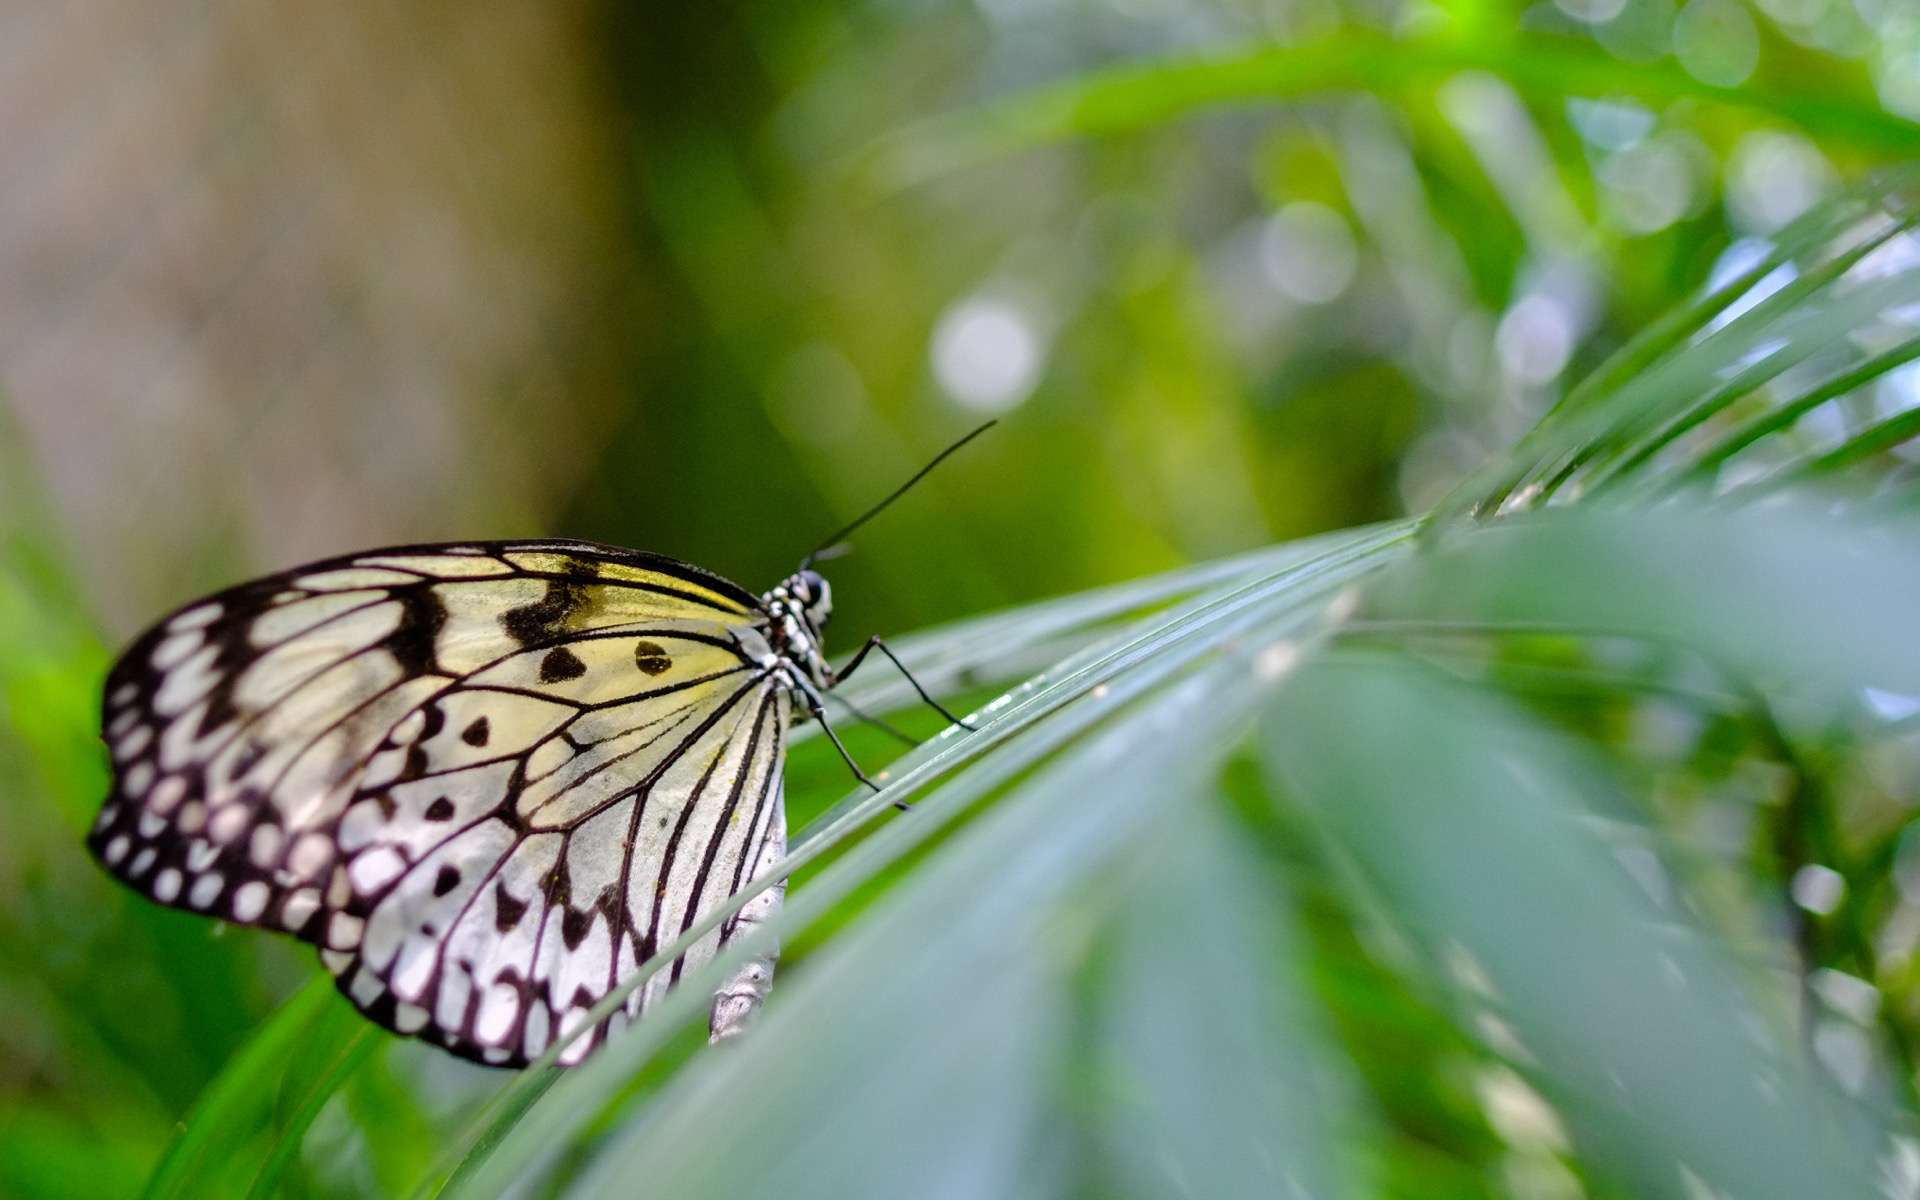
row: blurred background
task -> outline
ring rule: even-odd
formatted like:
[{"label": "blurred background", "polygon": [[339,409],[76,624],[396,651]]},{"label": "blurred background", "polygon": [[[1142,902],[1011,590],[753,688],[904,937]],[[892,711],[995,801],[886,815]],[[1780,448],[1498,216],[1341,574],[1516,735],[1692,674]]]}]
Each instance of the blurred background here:
[{"label": "blurred background", "polygon": [[[99,799],[105,763],[90,742],[95,683],[113,649],[162,611],[242,576],[385,542],[556,535],[604,540],[688,558],[758,589],[950,440],[990,415],[1005,423],[868,530],[834,568],[839,645],[1311,533],[1419,511],[1532,423],[1582,371],[1693,290],[1756,262],[1769,235],[1847,182],[1920,151],[1920,13],[1904,0],[821,0],[653,6],[596,3],[168,5],[95,0],[75,5],[0,4],[0,686],[0,1193],[84,1164],[95,1195],[134,1188],[197,1091],[308,965],[304,952],[134,903],[98,874],[76,841]],[[954,114],[1131,63],[1243,54],[1263,63],[1255,84],[1201,106],[1171,81],[1140,113],[1039,103],[969,127]],[[1854,403],[1888,413],[1920,404],[1920,373],[1883,376]],[[1830,437],[1823,408],[1795,436]]]}]

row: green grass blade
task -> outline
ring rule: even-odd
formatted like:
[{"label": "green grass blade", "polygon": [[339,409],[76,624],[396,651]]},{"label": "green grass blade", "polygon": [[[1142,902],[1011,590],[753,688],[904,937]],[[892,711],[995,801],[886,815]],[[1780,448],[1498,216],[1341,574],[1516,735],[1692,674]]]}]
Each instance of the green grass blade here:
[{"label": "green grass blade", "polygon": [[[1887,221],[1804,270],[1776,292],[1690,346],[1652,366],[1610,394],[1550,425],[1543,423],[1534,444],[1519,453],[1542,463],[1565,461],[1546,490],[1548,494],[1584,465],[1583,483],[1603,483],[1623,472],[1617,463],[1668,421],[1673,423],[1671,437],[1692,426],[1691,410],[1702,420],[1734,397],[1913,299],[1920,272],[1870,279],[1844,289],[1834,287],[1873,250],[1912,226],[1913,217]],[[1668,440],[1656,432],[1650,436],[1653,450]],[[1737,382],[1731,390],[1723,382],[1732,376]]]},{"label": "green grass blade", "polygon": [[[1812,312],[1832,313],[1835,291],[1868,256],[1914,227],[1917,215],[1913,196],[1920,170],[1891,170],[1801,217],[1780,235],[1764,260],[1738,277],[1656,323],[1583,381],[1497,461],[1469,475],[1435,508],[1435,526],[1470,512],[1490,515],[1518,492],[1525,508],[1552,494],[1595,459],[1626,454],[1646,430],[1664,428],[1635,465],[1760,382],[1779,374],[1767,362],[1782,367],[1845,342],[1845,316],[1868,322],[1882,314],[1856,304],[1842,317],[1811,331]],[[1701,332],[1746,300],[1753,288],[1776,270],[1794,265],[1793,279],[1717,328]],[[1739,365],[1777,338],[1785,342],[1759,364]],[[1729,388],[1725,382],[1730,372],[1749,372],[1742,386]],[[1891,308],[1904,302],[1902,293],[1877,297]]]},{"label": "green grass blade", "polygon": [[247,1192],[248,1200],[260,1200],[282,1194],[281,1185],[287,1168],[296,1156],[309,1128],[328,1102],[344,1087],[349,1079],[386,1040],[386,1034],[354,1014],[348,1014],[342,1005],[341,1017],[350,1017],[353,1026],[341,1037],[323,1039],[320,1045],[306,1047],[309,1053],[319,1050],[323,1058],[322,1068],[304,1081],[293,1096],[283,1096],[284,1112],[267,1155]]},{"label": "green grass blade", "polygon": [[1817,386],[1754,417],[1701,452],[1687,472],[1670,477],[1660,490],[1667,493],[1708,482],[1717,468],[1739,452],[1773,434],[1789,427],[1808,412],[1831,400],[1851,394],[1881,376],[1920,357],[1920,337],[1913,337],[1870,357],[1852,367],[1834,374]]},{"label": "green grass blade", "polygon": [[1815,458],[1800,469],[1788,474],[1786,481],[1798,482],[1833,473],[1879,455],[1920,435],[1920,410],[1910,409],[1873,425],[1831,450]]},{"label": "green grass blade", "polygon": [[315,978],[278,1008],[201,1094],[141,1194],[148,1200],[199,1197],[219,1193],[230,1176],[232,1160],[267,1123],[269,1111],[286,1064],[299,1048],[312,1046],[316,1037],[331,1037],[343,1045],[353,1032],[326,1019],[337,998],[331,979]]}]

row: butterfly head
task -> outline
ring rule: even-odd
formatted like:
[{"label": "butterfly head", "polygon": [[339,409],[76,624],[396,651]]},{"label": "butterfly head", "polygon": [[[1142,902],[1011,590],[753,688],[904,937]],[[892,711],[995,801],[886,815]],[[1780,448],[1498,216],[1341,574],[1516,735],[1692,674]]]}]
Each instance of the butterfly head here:
[{"label": "butterfly head", "polygon": [[770,616],[769,641],[774,653],[788,660],[820,687],[831,687],[831,674],[824,657],[824,628],[831,615],[831,589],[825,578],[809,567],[803,567],[763,596],[763,605]]},{"label": "butterfly head", "polygon": [[816,633],[822,632],[831,615],[832,604],[830,584],[822,575],[810,568],[803,568],[787,580],[785,584],[802,611],[807,622]]}]

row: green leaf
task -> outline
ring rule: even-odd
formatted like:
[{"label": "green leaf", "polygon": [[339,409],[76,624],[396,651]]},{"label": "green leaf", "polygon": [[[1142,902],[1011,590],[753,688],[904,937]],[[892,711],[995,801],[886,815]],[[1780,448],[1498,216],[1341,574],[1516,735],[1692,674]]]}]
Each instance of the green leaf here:
[{"label": "green leaf", "polygon": [[1195,58],[1129,64],[1097,71],[909,128],[877,147],[864,167],[882,189],[902,188],[1010,153],[1070,138],[1138,132],[1211,108],[1282,101],[1319,94],[1361,92],[1392,96],[1420,91],[1462,71],[1488,71],[1525,93],[1554,98],[1570,96],[1628,96],[1655,104],[1697,99],[1786,119],[1811,132],[1908,155],[1920,153],[1920,125],[1885,111],[1869,97],[1756,82],[1731,88],[1704,84],[1674,65],[1626,63],[1583,39],[1545,36],[1480,40],[1379,38],[1349,33],[1321,42],[1260,46]]},{"label": "green leaf", "polygon": [[147,1184],[143,1196],[148,1200],[206,1196],[224,1191],[237,1159],[268,1125],[283,1071],[297,1049],[312,1050],[323,1043],[342,1047],[355,1037],[356,1028],[338,1020],[340,1002],[330,979],[316,978],[280,1007],[200,1095]]},{"label": "green leaf", "polygon": [[1458,533],[1382,582],[1367,600],[1366,616],[1380,628],[1452,625],[1626,635],[1691,647],[1743,683],[1826,709],[1849,703],[1863,686],[1920,696],[1920,642],[1912,618],[1914,596],[1920,596],[1920,526],[1913,515],[1836,512],[1838,498],[1798,494],[1740,510],[1716,511],[1675,504],[1648,510],[1590,507],[1538,512]]},{"label": "green leaf", "polygon": [[1114,960],[1096,979],[1097,1071],[1117,1083],[1100,1123],[1101,1191],[1142,1196],[1360,1195],[1342,1151],[1363,1137],[1347,1072],[1326,1054],[1328,1031],[1303,986],[1301,949],[1280,888],[1214,811],[1197,796],[1171,809],[1137,849],[1137,868],[1099,883],[1109,892],[1120,892]]},{"label": "green leaf", "polygon": [[1309,666],[1296,675],[1267,714],[1262,739],[1271,772],[1312,815],[1431,960],[1452,965],[1463,1019],[1491,1037],[1570,1123],[1577,1143],[1639,1195],[1682,1195],[1687,1172],[1723,1194],[1757,1198],[1875,1196],[1856,1112],[1809,1080],[1788,1035],[1770,1025],[1712,939],[1671,935],[1687,915],[1649,900],[1597,832],[1596,815],[1620,806],[1602,767],[1564,738],[1498,701],[1390,660],[1346,657]]}]

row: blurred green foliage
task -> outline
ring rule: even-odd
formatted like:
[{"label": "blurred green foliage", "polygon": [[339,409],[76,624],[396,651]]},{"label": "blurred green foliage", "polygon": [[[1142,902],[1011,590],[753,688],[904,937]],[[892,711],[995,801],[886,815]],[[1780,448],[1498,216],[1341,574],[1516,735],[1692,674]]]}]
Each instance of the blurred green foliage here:
[{"label": "blurred green foliage", "polygon": [[[0,1195],[394,1195],[442,1178],[480,1195],[514,1179],[556,1196],[663,1178],[675,1194],[724,1194],[791,1170],[796,1191],[882,1190],[889,1170],[974,1188],[1017,1179],[1031,1192],[1228,1194],[1271,1182],[1219,1140],[1266,1129],[1308,1194],[1555,1197],[1669,1194],[1675,1158],[1716,1185],[1846,1195],[1901,1152],[1847,1140],[1910,1126],[1920,996],[1907,829],[1915,793],[1907,680],[1876,673],[1920,658],[1903,618],[1914,551],[1871,519],[1909,498],[1918,373],[1910,196],[1901,180],[1846,190],[1920,150],[1920,24],[1889,0],[1282,0],[1215,4],[882,0],[878,2],[568,8],[571,53],[524,66],[515,26],[471,24],[495,97],[439,113],[452,160],[488,163],[497,111],[564,91],[613,166],[550,180],[554,211],[593,226],[583,269],[534,196],[503,192],[531,278],[567,280],[525,347],[484,357],[449,419],[397,378],[312,458],[321,526],[365,473],[448,454],[470,481],[457,507],[382,510],[381,537],[579,535],[679,555],[759,587],[986,412],[1008,418],[833,562],[840,645],[1431,509],[1482,516],[1601,493],[1631,501],[1817,475],[1877,494],[1839,534],[1811,517],[1686,526],[1657,541],[1595,520],[1501,543],[1502,525],[1417,569],[1405,528],[1331,544],[1325,579],[1282,556],[1088,607],[1057,628],[1041,609],[910,643],[943,687],[981,700],[1072,652],[1107,646],[1075,688],[1022,693],[990,755],[929,746],[951,801],[825,850],[795,880],[796,922],[765,1037],[734,1059],[705,1056],[672,1019],[546,1098],[540,1072],[498,1099],[504,1078],[364,1029],[296,947],[149,906],[110,885],[78,847],[105,783],[94,725],[99,677],[133,619],[299,555],[223,481],[277,470],[269,408],[191,410],[220,451],[159,465],[194,488],[206,518],[182,535],[134,479],[74,476],[81,447],[116,435],[60,426],[10,342],[0,379],[25,418],[0,430],[0,1000]],[[1744,1051],[1714,1004],[1751,1001],[1773,1043],[1808,1042],[1772,1082],[1832,1119],[1798,1128],[1724,1084]],[[846,777],[817,740],[788,769],[792,827],[831,831]],[[1278,695],[1247,685],[1241,651],[1280,634],[1341,649]],[[1654,1101],[1670,1076],[1698,1086],[1625,1124],[1594,1101],[1609,1068]],[[829,955],[859,982],[938,967],[905,1012],[808,966]],[[1238,1055],[1267,1088],[1224,1120],[1195,1120]],[[1027,956],[968,955],[967,929],[1025,917]],[[578,394],[544,402],[521,382],[583,345]],[[1547,764],[1523,794],[1490,785],[1516,744]],[[454,327],[483,328],[516,297],[459,292]],[[1600,1019],[1662,1009],[1662,969],[1700,988],[1661,1022]],[[1271,966],[1245,994],[1192,982],[1250,960]],[[129,538],[94,540],[79,496],[116,510]],[[1190,593],[1133,651],[1115,630]],[[790,1139],[835,1117],[848,1140],[800,1155]],[[1061,823],[1086,796],[1113,797],[1112,822]],[[482,469],[526,443],[538,481]],[[1340,589],[1396,567],[1356,617]],[[1632,571],[1673,585],[1593,604]],[[830,1037],[849,1012],[900,1042]],[[851,731],[864,762],[895,753],[880,735]],[[1419,791],[1448,821],[1382,801]],[[901,1081],[909,1067],[951,1085],[934,1097]],[[66,96],[76,129],[111,115]],[[1597,809],[1612,841],[1571,835]],[[1449,836],[1477,815],[1476,859]],[[180,37],[216,42],[224,10]],[[1259,755],[1234,741],[1264,712]]]}]

